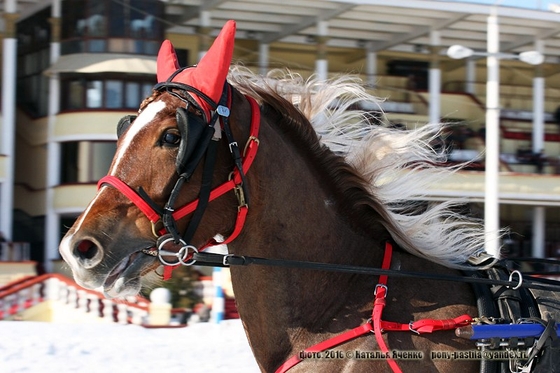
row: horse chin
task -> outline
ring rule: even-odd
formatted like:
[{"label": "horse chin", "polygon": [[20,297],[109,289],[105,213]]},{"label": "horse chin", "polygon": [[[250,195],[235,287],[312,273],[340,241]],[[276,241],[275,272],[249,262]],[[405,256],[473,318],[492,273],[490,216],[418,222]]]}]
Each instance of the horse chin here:
[{"label": "horse chin", "polygon": [[137,251],[125,257],[109,272],[100,288],[107,298],[123,298],[136,295],[140,292],[142,285],[141,280],[142,276],[156,267],[154,257],[149,256]]}]

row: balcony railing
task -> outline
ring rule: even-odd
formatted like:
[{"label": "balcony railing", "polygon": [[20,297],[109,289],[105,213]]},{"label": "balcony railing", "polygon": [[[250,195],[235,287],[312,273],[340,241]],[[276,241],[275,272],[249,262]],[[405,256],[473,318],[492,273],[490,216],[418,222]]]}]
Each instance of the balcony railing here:
[{"label": "balcony railing", "polygon": [[26,261],[30,260],[30,244],[27,242],[2,242],[0,245],[0,261]]},{"label": "balcony railing", "polygon": [[139,297],[132,297],[126,301],[106,299],[101,293],[81,288],[72,281],[59,274],[47,274],[40,276],[31,276],[9,284],[0,288],[0,320],[7,319],[14,319],[24,311],[45,301],[56,301],[80,312],[111,322],[142,325],[147,324],[149,302]]}]

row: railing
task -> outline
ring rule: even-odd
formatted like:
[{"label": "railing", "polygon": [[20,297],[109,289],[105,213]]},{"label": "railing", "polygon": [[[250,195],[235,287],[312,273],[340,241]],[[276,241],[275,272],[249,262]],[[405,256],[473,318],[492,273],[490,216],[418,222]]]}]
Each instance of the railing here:
[{"label": "railing", "polygon": [[124,324],[133,324],[142,325],[147,323],[148,313],[148,301],[140,297],[131,297],[125,301],[106,299],[101,293],[85,289],[80,287],[72,281],[59,274],[47,274],[40,276],[31,276],[9,284],[0,288],[0,320],[11,318],[16,315],[44,301],[56,301],[74,308],[78,311],[113,322]]},{"label": "railing", "polygon": [[[524,111],[532,113],[533,99],[533,87],[529,85],[500,84],[500,104],[503,110]],[[465,92],[467,85],[471,86],[473,91],[471,93],[477,97],[481,102],[485,102],[486,96],[486,82],[447,81],[443,86],[442,90],[448,92]],[[546,87],[544,93],[544,100],[546,120],[550,120],[550,117],[557,108],[560,97],[560,88],[554,87]]]},{"label": "railing", "polygon": [[2,242],[0,245],[0,261],[25,261],[30,260],[30,244],[27,242]]}]

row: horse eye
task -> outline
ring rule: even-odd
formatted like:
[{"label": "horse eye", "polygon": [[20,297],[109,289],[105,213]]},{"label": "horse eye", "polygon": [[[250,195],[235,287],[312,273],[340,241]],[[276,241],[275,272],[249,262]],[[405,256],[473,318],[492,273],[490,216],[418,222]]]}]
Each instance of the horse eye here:
[{"label": "horse eye", "polygon": [[179,134],[171,132],[167,132],[165,133],[164,133],[161,140],[162,144],[163,145],[174,146],[178,146],[181,140],[181,138]]}]

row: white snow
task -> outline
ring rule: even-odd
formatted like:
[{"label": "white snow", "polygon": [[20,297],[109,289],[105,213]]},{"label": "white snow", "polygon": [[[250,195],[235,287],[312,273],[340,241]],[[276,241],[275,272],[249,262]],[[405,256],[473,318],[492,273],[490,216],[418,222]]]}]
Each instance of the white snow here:
[{"label": "white snow", "polygon": [[123,373],[151,373],[155,372],[170,373],[214,373],[218,372],[237,373],[247,373],[260,372],[250,349],[240,320],[227,320],[219,324],[209,323],[196,323],[183,328],[163,329],[149,329],[135,325],[127,325],[96,323],[81,324],[8,321],[0,321],[0,373],[65,373],[69,372],[92,373],[118,372]]}]

